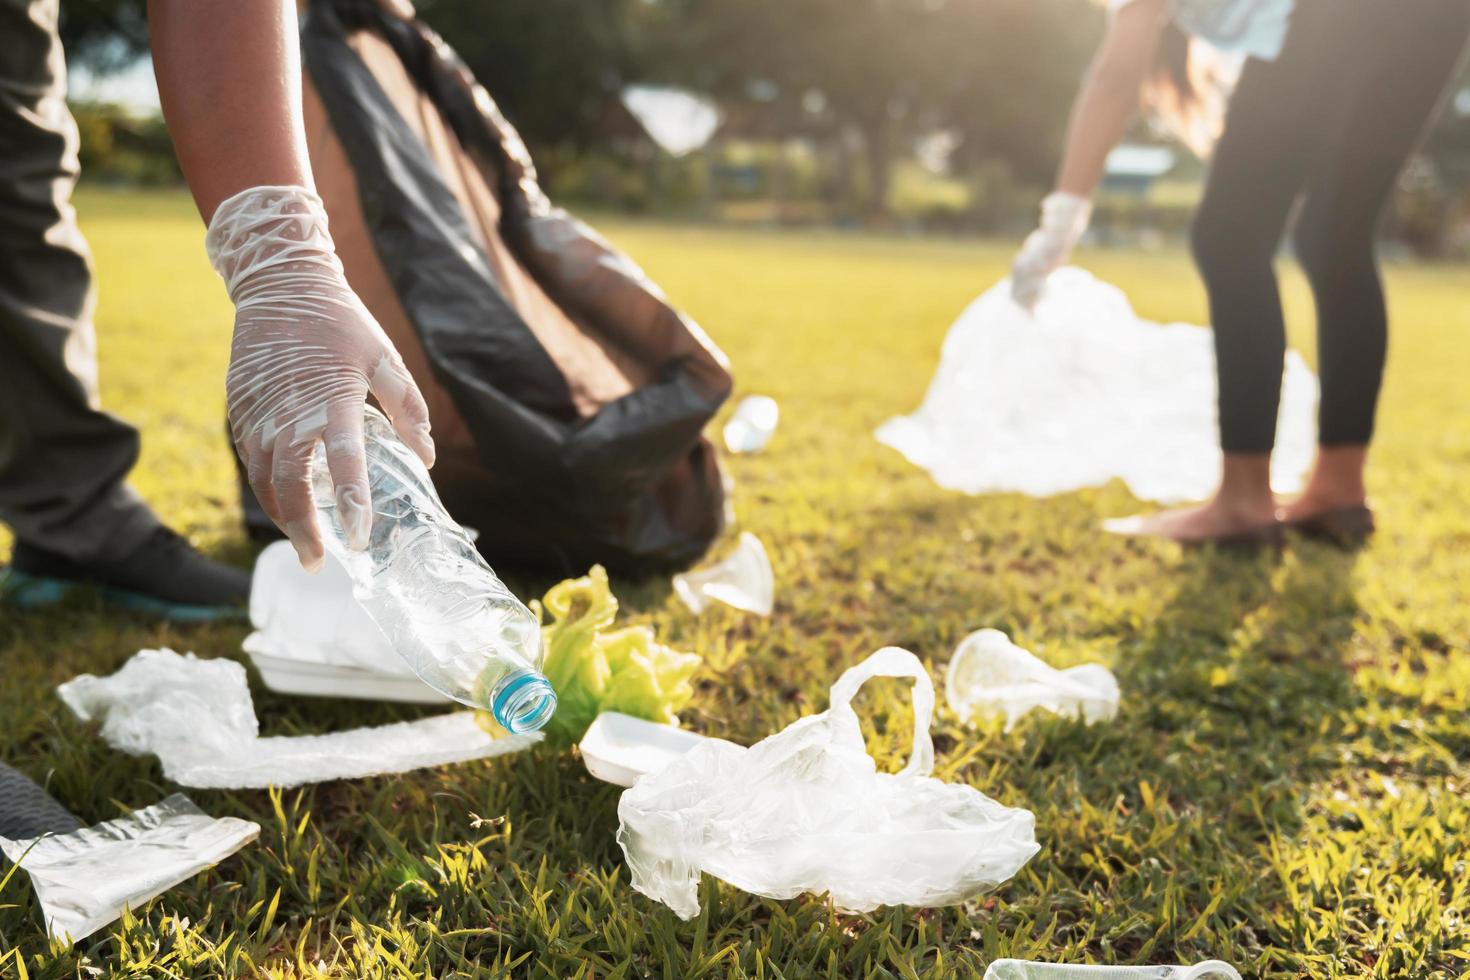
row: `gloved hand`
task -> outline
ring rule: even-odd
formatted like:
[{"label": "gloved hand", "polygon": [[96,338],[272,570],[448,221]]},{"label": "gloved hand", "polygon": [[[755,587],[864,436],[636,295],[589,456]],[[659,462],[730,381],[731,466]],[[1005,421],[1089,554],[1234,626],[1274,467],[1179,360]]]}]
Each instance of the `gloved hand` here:
[{"label": "gloved hand", "polygon": [[1088,227],[1092,210],[1092,201],[1070,193],[1058,191],[1051,194],[1042,203],[1040,225],[1027,238],[1013,262],[1011,290],[1015,301],[1028,310],[1034,309],[1049,276],[1066,262]]},{"label": "gloved hand", "polygon": [[235,446],[246,467],[248,480],[265,511],[289,537],[304,567],[315,572],[323,560],[323,546],[313,499],[310,469],[317,442],[322,442],[349,548],[366,548],[373,517],[364,449],[364,407],[371,392],[401,437],[428,466],[435,455],[426,403],[390,340],[347,283],[327,227],[327,216],[320,199],[302,186],[261,186],[242,191],[221,204],[210,222],[206,238],[207,252],[237,308],[227,381],[227,410]]}]

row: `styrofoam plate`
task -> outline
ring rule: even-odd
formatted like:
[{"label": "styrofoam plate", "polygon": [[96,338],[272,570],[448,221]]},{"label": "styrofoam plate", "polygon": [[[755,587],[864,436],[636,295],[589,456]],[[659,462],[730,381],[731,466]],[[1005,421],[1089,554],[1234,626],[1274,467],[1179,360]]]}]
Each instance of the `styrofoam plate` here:
[{"label": "styrofoam plate", "polygon": [[307,662],[250,651],[249,655],[268,688],[281,694],[345,698],[423,704],[443,704],[451,700],[411,674],[390,674],[350,667]]},{"label": "styrofoam plate", "polygon": [[616,712],[603,712],[596,718],[583,737],[579,747],[586,769],[596,778],[618,786],[631,787],[639,776],[657,771],[709,738],[671,726],[658,724]]}]

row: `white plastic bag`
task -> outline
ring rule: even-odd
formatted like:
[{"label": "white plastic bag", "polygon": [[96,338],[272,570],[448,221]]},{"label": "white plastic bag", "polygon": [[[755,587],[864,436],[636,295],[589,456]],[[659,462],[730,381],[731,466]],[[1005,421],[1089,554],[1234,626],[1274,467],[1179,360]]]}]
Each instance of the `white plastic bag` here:
[{"label": "white plastic bag", "polygon": [[1210,980],[1241,980],[1240,974],[1230,965],[1218,960],[1204,961],[1192,967],[1171,965],[1161,966],[1109,966],[1052,964],[1013,959],[1001,959],[990,963],[983,980]]},{"label": "white plastic bag", "polygon": [[115,674],[102,678],[84,674],[58,687],[58,695],[81,720],[100,720],[102,737],[115,748],[133,755],[157,754],[166,777],[184,786],[211,788],[265,788],[403,772],[521,751],[540,740],[541,734],[495,738],[480,727],[471,711],[440,715],[409,722],[310,736],[261,738],[244,668],[232,659],[203,660],[164,649],[140,651]]},{"label": "white plastic bag", "polygon": [[1008,732],[1019,718],[1037,707],[1065,717],[1080,718],[1089,724],[1114,718],[1119,708],[1120,694],[1116,678],[1104,665],[1092,664],[1057,670],[1011,642],[1004,632],[988,628],[972,633],[960,643],[947,668],[945,689],[947,704],[964,720],[1004,715]]},{"label": "white plastic bag", "polygon": [[[890,646],[845,672],[832,687],[829,711],[802,719],[747,749],[713,738],[638,780],[620,799],[618,839],[630,866],[633,886],[688,920],[699,913],[697,891],[701,872],[707,872],[751,893],[784,900],[804,892],[827,893],[838,908],[862,912],[887,904],[938,906],[959,903],[1012,877],[1037,851],[1032,812],[1006,807],[968,786],[946,784],[931,777],[934,755],[929,729],[934,703],[934,689],[919,659],[907,651]],[[850,702],[863,683],[876,676],[913,678],[914,730],[911,758],[899,774],[877,773]]]},{"label": "white plastic bag", "polygon": [[[938,370],[921,407],[911,415],[890,420],[877,430],[877,438],[927,470],[941,486],[969,494],[1012,491],[1043,497],[1122,479],[1137,498],[1167,503],[1205,499],[1215,491],[1221,477],[1212,332],[1184,324],[1160,325],[1137,318],[1123,293],[1077,268],[1053,273],[1033,318],[1012,300],[1005,281],[973,302],[948,332]],[[1278,439],[1272,461],[1272,484],[1279,493],[1297,492],[1315,453],[1316,378],[1296,351],[1285,359]]]},{"label": "white plastic bag", "polygon": [[327,552],[320,571],[313,575],[303,570],[292,546],[284,541],[271,544],[257,558],[252,579],[250,614],[254,630],[242,644],[269,688],[283,693],[423,703],[446,703],[449,698],[420,681],[354,596],[351,580],[338,560]]},{"label": "white plastic bag", "polygon": [[722,430],[723,438],[728,451],[737,454],[755,453],[764,448],[773,436],[779,422],[779,404],[769,396],[748,396],[740,402]]},{"label": "white plastic bag", "polygon": [[43,911],[48,932],[56,939],[78,942],[120,917],[125,908],[139,908],[151,899],[231,855],[259,835],[258,824],[234,818],[210,818],[186,797],[177,793],[159,803],[123,817],[69,833],[24,840],[0,839],[0,851],[29,875]]},{"label": "white plastic bag", "polygon": [[702,614],[714,600],[743,611],[769,617],[774,608],[774,575],[767,553],[759,538],[747,532],[741,534],[736,548],[727,558],[713,565],[674,576],[672,583],[675,592],[693,613]]}]

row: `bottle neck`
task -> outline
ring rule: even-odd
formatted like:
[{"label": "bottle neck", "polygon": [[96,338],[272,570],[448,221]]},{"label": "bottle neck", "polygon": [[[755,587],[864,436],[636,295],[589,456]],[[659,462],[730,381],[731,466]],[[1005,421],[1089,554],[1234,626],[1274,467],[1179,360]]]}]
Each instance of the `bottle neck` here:
[{"label": "bottle neck", "polygon": [[498,682],[491,696],[491,712],[498,724],[512,734],[526,734],[537,731],[546,725],[554,714],[557,706],[557,697],[554,690],[544,676],[533,670],[520,670],[508,674]]}]

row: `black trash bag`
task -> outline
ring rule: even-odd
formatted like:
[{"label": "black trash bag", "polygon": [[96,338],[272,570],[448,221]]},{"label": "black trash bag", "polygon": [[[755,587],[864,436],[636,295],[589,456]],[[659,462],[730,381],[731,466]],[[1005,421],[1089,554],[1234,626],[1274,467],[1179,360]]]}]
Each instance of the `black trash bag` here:
[{"label": "black trash bag", "polygon": [[390,8],[362,0],[312,0],[303,23],[304,102],[313,169],[350,282],[399,348],[429,402],[438,453],[434,482],[454,518],[480,531],[479,548],[495,564],[533,565],[578,574],[595,561],[628,574],[683,567],[697,559],[724,528],[724,487],[719,463],[702,430],[732,389],[727,359],[697,325],[677,312],[631,260],[547,199],[522,140],[448,45],[396,2]]}]

